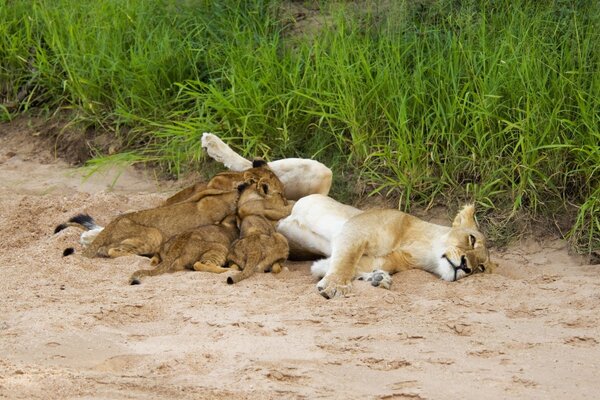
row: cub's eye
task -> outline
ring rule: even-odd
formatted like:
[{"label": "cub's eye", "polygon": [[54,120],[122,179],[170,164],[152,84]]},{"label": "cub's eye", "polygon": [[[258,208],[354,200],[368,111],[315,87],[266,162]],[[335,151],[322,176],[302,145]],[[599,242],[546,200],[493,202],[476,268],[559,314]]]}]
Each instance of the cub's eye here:
[{"label": "cub's eye", "polygon": [[478,268],[478,271],[483,273],[483,271],[484,273],[486,269],[484,265],[483,264],[479,264],[477,268]]},{"label": "cub's eye", "polygon": [[476,241],[476,237],[474,235],[470,234],[469,237],[469,242],[470,246],[474,248],[475,246]]}]

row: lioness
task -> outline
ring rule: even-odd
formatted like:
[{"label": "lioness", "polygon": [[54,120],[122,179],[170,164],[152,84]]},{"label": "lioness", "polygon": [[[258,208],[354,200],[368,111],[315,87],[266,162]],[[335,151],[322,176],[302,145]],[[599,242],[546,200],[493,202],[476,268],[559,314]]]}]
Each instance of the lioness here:
[{"label": "lioness", "polygon": [[203,226],[176,236],[165,242],[158,253],[150,260],[156,267],[150,270],[139,270],[133,273],[130,279],[130,284],[141,284],[141,277],[151,276],[191,269],[198,271],[221,273],[230,270],[223,267],[231,244],[238,236],[237,218],[236,214],[230,214],[220,224]]},{"label": "lioness", "polygon": [[243,271],[226,279],[228,284],[236,283],[252,275],[257,271],[279,273],[281,269],[281,264],[288,258],[288,243],[284,236],[276,232],[274,225],[279,219],[289,215],[291,207],[281,192],[271,191],[268,183],[263,179],[256,183],[246,183],[238,203],[238,217],[240,221],[240,238],[233,243],[227,257],[231,268],[237,268],[241,267]]},{"label": "lioness", "polygon": [[[311,254],[331,257],[314,263],[311,269],[316,276],[324,278],[317,285],[320,293],[328,298],[347,293],[350,289],[352,280],[359,274],[359,278],[370,280],[374,286],[390,288],[391,279],[388,274],[411,268],[419,268],[430,272],[445,280],[454,281],[477,272],[492,272],[495,265],[490,259],[484,235],[479,231],[474,216],[474,207],[470,205],[464,207],[454,220],[452,227],[431,224],[397,210],[375,210],[365,212],[338,202],[324,195],[314,194],[302,198],[294,204],[291,215],[278,223],[277,230],[289,240],[291,256],[300,255],[304,257]],[[209,155],[227,166],[238,162],[240,157],[223,143],[221,147],[213,148]],[[309,175],[318,187],[319,174]],[[288,167],[292,167],[294,161],[288,160]]]},{"label": "lioness", "polygon": [[77,218],[73,218],[66,224],[59,225],[55,232],[67,226],[76,225],[94,232],[94,236],[82,236],[81,241],[93,239],[84,250],[83,255],[89,257],[99,256],[112,257],[133,254],[153,256],[160,250],[161,244],[174,236],[198,227],[218,223],[227,216],[236,212],[239,193],[237,186],[248,179],[261,179],[283,192],[283,186],[276,176],[264,162],[258,162],[254,168],[241,172],[225,172],[214,177],[204,189],[197,192],[189,191],[177,201],[173,201],[166,205],[156,208],[123,214],[115,219],[105,228],[100,227],[88,216],[84,224]]}]

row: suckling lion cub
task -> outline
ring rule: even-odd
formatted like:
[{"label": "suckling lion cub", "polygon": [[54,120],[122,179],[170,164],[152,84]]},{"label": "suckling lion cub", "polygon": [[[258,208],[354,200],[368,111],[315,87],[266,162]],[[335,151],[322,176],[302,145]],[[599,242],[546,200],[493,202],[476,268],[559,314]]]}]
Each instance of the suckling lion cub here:
[{"label": "suckling lion cub", "polygon": [[239,236],[236,214],[231,214],[218,224],[203,226],[176,236],[172,238],[163,244],[159,253],[154,256],[151,261],[156,267],[150,270],[138,270],[130,278],[130,284],[141,284],[141,277],[153,276],[190,269],[197,271],[220,273],[230,270],[224,267],[231,243]]},{"label": "suckling lion cub", "polygon": [[243,189],[238,205],[238,216],[240,220],[240,238],[233,243],[227,258],[231,268],[242,267],[242,272],[227,278],[227,284],[233,284],[245,279],[258,271],[278,273],[282,270],[281,264],[287,259],[289,251],[288,243],[285,237],[276,231],[274,225],[280,219],[290,215],[291,207],[281,192],[271,190],[267,180],[261,180],[257,183],[247,183]]}]

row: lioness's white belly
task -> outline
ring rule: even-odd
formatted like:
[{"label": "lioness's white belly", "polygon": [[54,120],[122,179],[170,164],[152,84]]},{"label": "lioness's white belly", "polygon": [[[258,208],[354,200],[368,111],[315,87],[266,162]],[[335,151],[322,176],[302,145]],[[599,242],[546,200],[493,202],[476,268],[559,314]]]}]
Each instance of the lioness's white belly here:
[{"label": "lioness's white belly", "polygon": [[332,239],[339,233],[344,223],[353,216],[363,212],[356,208],[340,203],[330,197],[318,194],[314,194],[302,198],[295,203],[291,215],[278,223],[277,230],[285,236],[290,243],[290,248],[312,253],[316,255],[330,256]]}]

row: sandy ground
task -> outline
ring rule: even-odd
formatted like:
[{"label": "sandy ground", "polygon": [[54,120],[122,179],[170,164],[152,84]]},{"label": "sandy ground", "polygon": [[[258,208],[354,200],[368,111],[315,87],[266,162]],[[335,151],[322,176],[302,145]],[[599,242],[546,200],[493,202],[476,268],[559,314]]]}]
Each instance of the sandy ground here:
[{"label": "sandy ground", "polygon": [[233,286],[226,285],[224,275],[184,272],[147,279],[139,286],[128,286],[128,275],[149,263],[146,258],[86,259],[78,255],[62,258],[62,249],[77,244],[79,231],[71,228],[53,236],[53,227],[78,212],[89,212],[103,224],[120,212],[154,206],[175,189],[172,184],[158,183],[136,171],[124,170],[116,185],[112,185],[116,171],[82,182],[81,173],[53,159],[51,153],[26,137],[2,134],[0,125],[0,399],[154,399],[159,398],[264,399],[329,398],[350,399],[413,399],[598,398],[600,351],[600,280],[598,266],[586,265],[568,254],[563,241],[527,242],[492,254],[501,266],[495,275],[478,275],[450,284],[419,270],[396,274],[391,291],[373,288],[362,282],[355,282],[353,296],[327,301],[317,294],[307,263],[291,263],[281,275],[261,274]]}]

